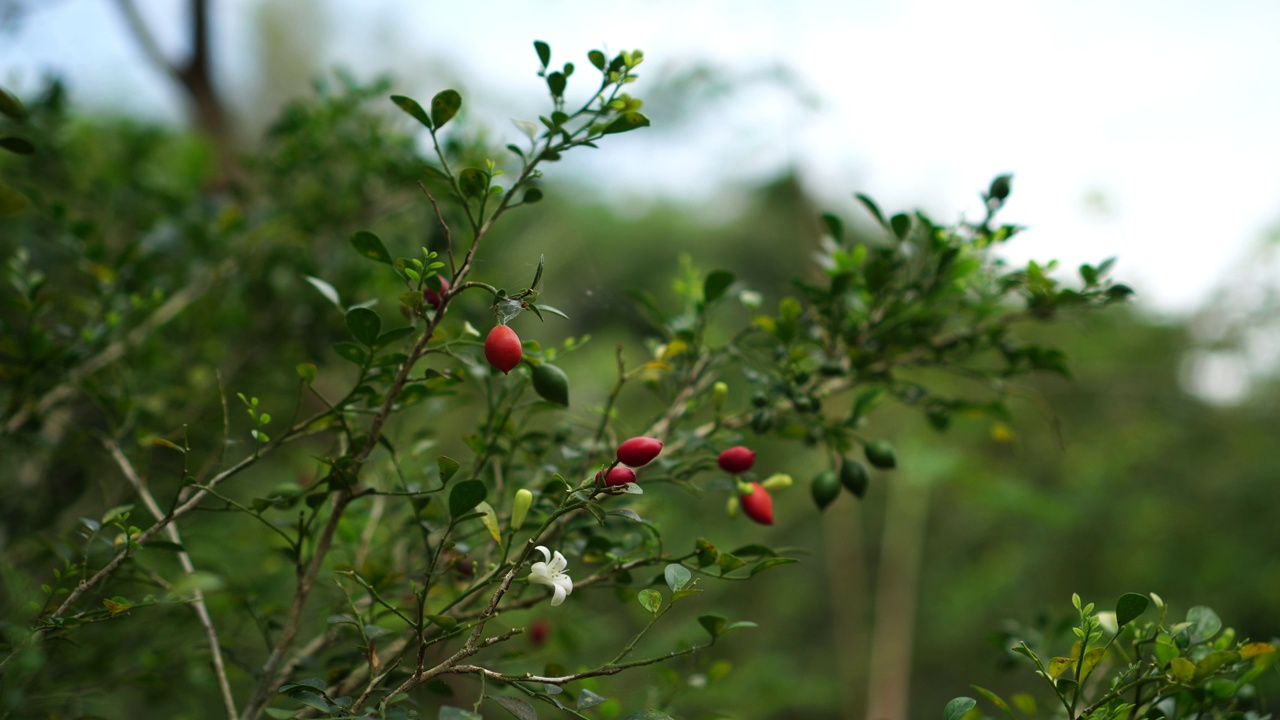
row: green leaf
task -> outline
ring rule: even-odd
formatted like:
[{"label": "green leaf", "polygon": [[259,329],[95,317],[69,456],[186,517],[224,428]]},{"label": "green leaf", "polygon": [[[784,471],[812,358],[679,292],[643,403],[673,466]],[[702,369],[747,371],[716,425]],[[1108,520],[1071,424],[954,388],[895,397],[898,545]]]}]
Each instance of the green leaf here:
[{"label": "green leaf", "polygon": [[838,243],[842,244],[844,239],[844,233],[843,224],[839,217],[832,213],[823,213],[820,217],[826,226],[833,239]]},{"label": "green leaf", "polygon": [[175,552],[184,552],[185,548],[181,545],[170,541],[156,540],[149,540],[144,548],[170,551]]},{"label": "green leaf", "polygon": [[534,46],[540,62],[544,69],[549,65],[551,54],[551,49],[547,43],[539,40],[540,41],[534,41]]},{"label": "green leaf", "polygon": [[1192,684],[1199,684],[1223,668],[1242,661],[1241,653],[1222,650],[1216,650],[1201,658],[1196,664]]},{"label": "green leaf", "polygon": [[599,695],[587,689],[583,689],[579,693],[576,704],[576,709],[581,710],[589,709],[608,701],[607,698]]},{"label": "green leaf", "polygon": [[296,367],[296,372],[302,380],[308,384],[314,382],[317,372],[317,366],[312,363],[299,363]]},{"label": "green leaf", "polygon": [[888,229],[889,225],[877,204],[868,196],[858,192],[855,196],[873,216],[878,222],[882,226]]},{"label": "green leaf", "polygon": [[0,138],[0,147],[13,153],[21,155],[32,155],[35,151],[34,145],[29,141],[24,138],[16,136],[4,136]]},{"label": "green leaf", "polygon": [[427,619],[447,633],[456,629],[458,625],[457,619],[448,616],[434,615],[427,615]]},{"label": "green leaf", "polygon": [[373,345],[375,351],[385,348],[411,334],[415,332],[415,328],[411,326],[404,326],[406,327],[397,328],[381,333],[376,339]]},{"label": "green leaf", "polygon": [[482,715],[471,711],[451,706],[441,706],[436,720],[484,720]]},{"label": "green leaf", "polygon": [[911,222],[909,215],[899,213],[893,216],[890,220],[890,224],[893,234],[900,240],[905,240],[910,230]]},{"label": "green leaf", "polygon": [[461,106],[462,102],[461,95],[456,91],[451,89],[442,91],[434,96],[431,103],[431,118],[438,130],[455,117]]},{"label": "green leaf", "polygon": [[539,396],[551,403],[565,407],[569,406],[569,389],[567,376],[561,369],[548,363],[544,363],[534,367],[531,374],[533,387]]},{"label": "green leaf", "polygon": [[733,273],[722,270],[717,270],[708,274],[704,282],[703,294],[704,302],[708,305],[721,298],[736,279]]},{"label": "green leaf", "polygon": [[687,587],[692,578],[690,570],[679,564],[674,563],[666,565],[664,572],[664,577],[669,588],[674,592],[679,591]]},{"label": "green leaf", "polygon": [[1015,718],[1008,703],[1003,700],[1000,696],[987,689],[977,685],[971,685],[972,688],[982,695],[995,706],[1003,711],[1012,718]]},{"label": "green leaf", "polygon": [[381,322],[380,318],[376,312],[368,308],[362,307],[356,307],[346,314],[346,323],[353,336],[363,344],[371,348],[375,345],[380,332]]},{"label": "green leaf", "polygon": [[727,625],[727,619],[718,615],[705,615],[699,617],[698,621],[711,636],[713,638],[718,638],[721,633]]},{"label": "green leaf", "polygon": [[769,569],[780,566],[799,562],[796,558],[774,557],[762,561],[753,567],[750,572],[750,576],[754,576]]},{"label": "green leaf", "polygon": [[721,553],[718,560],[721,575],[724,575],[746,565],[745,561],[729,553]]},{"label": "green leaf", "polygon": [[[557,71],[547,74],[546,81],[552,97],[559,98],[563,96],[566,88],[567,81],[566,76],[562,73]],[[556,127],[559,127],[559,123],[554,123]],[[556,119],[553,114],[553,121]]]},{"label": "green leaf", "polygon": [[380,238],[371,232],[365,231],[358,231],[351,237],[350,242],[353,248],[363,257],[388,265],[392,264],[392,258]]},{"label": "green leaf", "polygon": [[487,489],[483,482],[476,480],[467,480],[456,485],[451,491],[449,501],[450,516],[456,519],[462,515],[473,511],[478,504],[484,500],[487,494]]},{"label": "green leaf", "polygon": [[21,102],[13,95],[0,86],[0,113],[19,121],[23,121],[27,118],[27,114]]},{"label": "green leaf", "polygon": [[544,194],[539,188],[531,188],[525,193],[522,204],[533,204],[538,202],[543,199]]},{"label": "green leaf", "polygon": [[487,191],[488,180],[484,172],[475,168],[466,168],[458,175],[458,185],[460,190],[465,197],[474,197],[483,196]]},{"label": "green leaf", "polygon": [[662,603],[662,597],[660,593],[651,589],[644,589],[638,593],[637,598],[642,606],[652,614],[657,615]]},{"label": "green leaf", "polygon": [[450,480],[460,468],[460,463],[446,456],[438,456],[438,466],[442,482],[447,484]]},{"label": "green leaf", "polygon": [[434,128],[431,120],[419,103],[412,99],[404,96],[393,95],[389,98],[405,112],[429,129]]},{"label": "green leaf", "polygon": [[0,184],[0,218],[16,215],[24,211],[30,204],[28,199],[22,194],[6,185]]},{"label": "green leaf", "polygon": [[1204,606],[1196,606],[1189,609],[1185,620],[1192,625],[1189,631],[1189,637],[1192,643],[1199,643],[1210,639],[1219,632],[1223,624],[1218,616],[1211,608]]},{"label": "green leaf", "polygon": [[1144,595],[1133,593],[1125,593],[1118,599],[1115,613],[1117,627],[1123,627],[1141,615],[1147,608],[1150,600]]},{"label": "green leaf", "polygon": [[631,111],[622,114],[603,129],[602,134],[614,134],[626,132],[639,128],[651,126],[648,118],[639,112]]},{"label": "green leaf", "polygon": [[538,720],[538,716],[533,706],[526,701],[519,698],[498,696],[489,696],[488,698],[501,706],[511,714],[520,720]]},{"label": "green leaf", "polygon": [[346,312],[341,303],[339,295],[336,289],[329,283],[319,278],[311,276],[306,276],[306,280],[318,291],[341,311]]},{"label": "green leaf", "polygon": [[538,311],[550,313],[565,319],[570,318],[567,314],[557,308],[543,304],[536,304],[530,303],[530,308]]},{"label": "green leaf", "polygon": [[605,69],[607,61],[604,53],[598,50],[590,50],[587,54],[589,62],[599,70],[603,72]]},{"label": "green leaf", "polygon": [[367,362],[367,355],[363,349],[354,343],[348,342],[339,342],[332,346],[334,351],[341,357],[355,364],[362,366]]},{"label": "green leaf", "polygon": [[646,709],[648,710],[640,711],[629,715],[623,720],[675,720],[672,716],[660,710]]},{"label": "green leaf", "polygon": [[948,702],[944,710],[944,720],[959,720],[971,710],[975,707],[977,703],[975,699],[967,697],[957,697]]}]

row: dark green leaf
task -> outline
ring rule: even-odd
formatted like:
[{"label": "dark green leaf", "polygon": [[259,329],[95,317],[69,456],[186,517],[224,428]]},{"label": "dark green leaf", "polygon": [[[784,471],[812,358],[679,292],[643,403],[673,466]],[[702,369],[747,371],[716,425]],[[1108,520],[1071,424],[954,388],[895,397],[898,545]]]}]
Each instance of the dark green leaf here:
[{"label": "dark green leaf", "polygon": [[369,231],[358,231],[351,237],[350,243],[361,256],[388,265],[392,264],[392,259],[380,238]]},{"label": "dark green leaf", "polygon": [[531,375],[534,388],[538,395],[549,402],[564,407],[569,406],[569,389],[567,375],[559,368],[546,362],[533,368]]},{"label": "dark green leaf", "polygon": [[535,41],[534,46],[540,62],[543,68],[545,68],[549,65],[551,54],[550,46],[544,41]]},{"label": "dark green leaf", "polygon": [[905,240],[910,230],[911,222],[909,215],[899,213],[893,216],[890,220],[890,226],[895,236],[900,240]]},{"label": "dark green leaf", "polygon": [[12,136],[4,136],[0,138],[0,147],[13,153],[21,155],[34,155],[35,149],[31,142],[22,137]]},{"label": "dark green leaf", "polygon": [[438,456],[438,465],[442,483],[448,483],[449,481],[460,468],[460,464],[456,461],[446,456]]},{"label": "dark green leaf", "polygon": [[16,120],[21,121],[26,120],[27,114],[22,104],[18,99],[3,88],[0,88],[0,113],[8,116]]},{"label": "dark green leaf", "polygon": [[998,176],[991,182],[988,192],[988,198],[1002,202],[1009,196],[1011,189],[1011,183],[1012,175],[1007,174]]},{"label": "dark green leaf", "polygon": [[705,628],[712,638],[717,638],[720,634],[727,624],[727,619],[718,615],[705,615],[698,618],[699,623]]},{"label": "dark green leaf", "polygon": [[358,307],[353,309],[346,314],[346,323],[355,338],[367,347],[371,347],[375,345],[380,332],[381,322],[380,318],[376,312],[368,308]]},{"label": "dark green leaf", "polygon": [[948,702],[944,710],[944,720],[959,720],[977,705],[976,700],[968,697],[957,697]]},{"label": "dark green leaf", "polygon": [[6,185],[0,184],[0,218],[16,215],[24,211],[29,205],[28,199],[22,194]]},{"label": "dark green leaf", "polygon": [[650,709],[630,714],[623,720],[674,720],[672,716],[663,711]]},{"label": "dark green leaf", "polygon": [[679,564],[674,563],[666,565],[664,572],[664,577],[669,588],[674,592],[684,589],[691,582],[691,572],[686,568]]},{"label": "dark green leaf", "polygon": [[373,346],[375,350],[383,349],[415,332],[415,328],[411,326],[406,326],[386,331],[377,336],[376,340]]},{"label": "dark green leaf", "polygon": [[624,113],[603,129],[602,134],[613,134],[625,132],[639,128],[646,127],[650,125],[649,119],[641,113],[632,111]]},{"label": "dark green leaf", "polygon": [[512,715],[521,720],[538,720],[538,716],[534,708],[526,701],[519,698],[498,696],[489,696],[489,699],[500,705]]},{"label": "dark green leaf", "polygon": [[552,72],[546,77],[547,84],[552,96],[558,98],[563,97],[566,87],[566,77],[560,72]]},{"label": "dark green leaf", "polygon": [[762,561],[753,567],[750,572],[750,576],[754,576],[762,572],[778,566],[800,562],[797,559],[784,557],[774,557]]},{"label": "dark green leaf", "polygon": [[173,542],[160,540],[151,540],[146,543],[145,548],[170,551],[175,552],[184,552],[185,550],[182,545]]},{"label": "dark green leaf", "polygon": [[587,55],[590,62],[599,70],[604,71],[607,61],[605,56],[600,50],[590,50]]},{"label": "dark green leaf", "polygon": [[885,219],[877,204],[868,196],[858,192],[855,196],[873,216],[879,224],[887,229],[889,228],[889,224]]},{"label": "dark green leaf", "polygon": [[353,363],[363,366],[367,360],[367,355],[363,349],[354,343],[346,342],[339,342],[332,346],[334,351],[341,357]]},{"label": "dark green leaf", "polygon": [[722,270],[717,270],[708,274],[704,282],[703,295],[705,303],[709,305],[722,297],[735,280],[734,274],[730,272]]},{"label": "dark green leaf", "polygon": [[450,515],[455,518],[472,511],[476,505],[485,500],[487,489],[482,481],[475,480],[468,480],[460,483],[454,487],[450,493],[449,504]]},{"label": "dark green leaf", "polygon": [[1138,617],[1146,610],[1149,604],[1149,600],[1145,595],[1133,593],[1124,593],[1117,602],[1116,611],[1116,621],[1118,627],[1122,627]]},{"label": "dark green leaf", "polygon": [[[538,311],[551,313],[567,320],[569,316],[559,309],[543,304],[537,304],[536,307]],[[534,304],[530,302],[530,308],[534,308]]]},{"label": "dark green leaf", "polygon": [[484,172],[475,168],[466,168],[459,174],[458,179],[459,189],[465,197],[476,197],[484,195],[487,191],[488,179]]},{"label": "dark green leaf", "polygon": [[431,103],[431,119],[434,123],[437,130],[455,117],[461,106],[462,102],[461,95],[456,91],[451,89],[442,91],[434,96]]},{"label": "dark green leaf", "polygon": [[424,110],[416,100],[403,96],[393,95],[389,98],[405,112],[429,129],[433,128],[432,122]]},{"label": "dark green leaf", "polygon": [[821,217],[833,239],[842,244],[844,239],[844,235],[843,224],[839,217],[832,213],[823,213]]}]

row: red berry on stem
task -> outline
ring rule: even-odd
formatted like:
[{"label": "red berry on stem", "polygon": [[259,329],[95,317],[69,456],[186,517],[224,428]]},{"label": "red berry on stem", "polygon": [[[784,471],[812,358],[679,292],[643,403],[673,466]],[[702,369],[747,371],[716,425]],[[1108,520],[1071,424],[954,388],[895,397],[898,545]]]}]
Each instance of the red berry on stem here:
[{"label": "red berry on stem", "polygon": [[534,646],[541,646],[547,641],[550,630],[549,624],[547,620],[540,618],[533,622],[530,628],[530,640]]},{"label": "red berry on stem", "polygon": [[522,356],[522,349],[520,340],[514,331],[505,325],[497,325],[491,330],[486,339],[484,347],[485,356],[491,365],[506,374],[520,363]]},{"label": "red berry on stem", "polygon": [[768,525],[773,525],[773,503],[770,494],[759,483],[753,482],[751,486],[751,492],[740,496],[740,503],[743,513],[748,517],[759,524]]},{"label": "red berry on stem", "polygon": [[622,443],[617,449],[617,460],[623,464],[632,467],[641,467],[647,464],[657,457],[663,447],[663,443],[655,438],[647,437],[634,437]]},{"label": "red berry on stem", "polygon": [[451,287],[449,281],[442,276],[438,276],[440,287],[439,291],[433,289],[429,286],[425,286],[422,292],[424,301],[437,310],[440,306],[442,301],[442,295],[448,291]]},{"label": "red berry on stem", "polygon": [[607,475],[601,476],[603,472],[597,474],[597,479],[602,480],[605,487],[617,487],[636,482],[636,475],[635,471],[628,467],[622,466],[617,466],[610,470]]},{"label": "red berry on stem", "polygon": [[756,452],[744,446],[735,446],[721,452],[718,458],[718,463],[721,469],[732,474],[739,474],[747,472],[753,466]]}]

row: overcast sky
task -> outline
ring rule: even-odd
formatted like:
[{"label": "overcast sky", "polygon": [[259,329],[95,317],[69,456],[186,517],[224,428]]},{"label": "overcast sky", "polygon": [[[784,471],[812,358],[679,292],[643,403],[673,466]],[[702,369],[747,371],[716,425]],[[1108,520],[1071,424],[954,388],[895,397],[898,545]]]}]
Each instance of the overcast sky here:
[{"label": "overcast sky", "polygon": [[[705,62],[745,79],[781,67],[792,73],[783,85],[758,82],[708,105],[711,114],[667,134],[624,136],[605,153],[573,167],[605,192],[705,200],[724,188],[795,166],[834,209],[853,215],[852,192],[867,192],[892,211],[921,205],[941,221],[978,212],[977,194],[996,173],[1015,172],[1014,194],[1004,218],[1033,228],[1009,250],[1014,259],[1057,257],[1068,267],[1117,255],[1116,275],[1137,286],[1143,304],[1161,312],[1189,312],[1280,223],[1280,2],[1140,1],[895,0],[793,3],[704,0],[477,2],[291,0],[314,8],[323,22],[298,28],[315,34],[321,69],[343,64],[365,77],[388,70],[411,85],[426,65],[453,75],[501,113],[537,114],[542,99],[531,41],[539,38],[552,44],[555,64],[570,60],[587,69],[586,50],[643,48],[650,77],[669,76]],[[150,67],[126,33],[113,0],[35,0],[21,23],[0,34],[0,83],[30,90],[45,70],[54,68],[69,81],[75,98],[87,104],[172,120],[182,118],[181,97]],[[262,56],[254,31],[261,0],[213,0],[220,83],[231,89],[250,87]],[[136,0],[169,52],[181,56],[184,1]],[[516,134],[509,124],[499,122],[498,133]]]}]

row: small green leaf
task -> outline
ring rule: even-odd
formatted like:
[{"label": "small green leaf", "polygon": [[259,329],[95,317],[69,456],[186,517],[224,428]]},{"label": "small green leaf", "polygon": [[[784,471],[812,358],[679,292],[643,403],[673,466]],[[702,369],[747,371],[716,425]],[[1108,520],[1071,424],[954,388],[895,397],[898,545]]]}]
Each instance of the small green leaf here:
[{"label": "small green leaf", "polygon": [[957,697],[948,702],[944,710],[944,720],[959,720],[971,710],[975,707],[977,703],[975,699],[967,697]]},{"label": "small green leaf", "polygon": [[438,466],[442,482],[447,484],[460,468],[460,463],[446,456],[438,456]]},{"label": "small green leaf", "polygon": [[447,633],[457,628],[458,624],[457,619],[448,616],[434,615],[428,615],[427,618],[431,623],[439,627]]},{"label": "small green leaf", "polygon": [[363,257],[388,265],[392,264],[392,259],[385,246],[378,236],[368,231],[358,231],[351,237],[350,242],[354,249]]},{"label": "small green leaf", "polygon": [[1073,659],[1068,657],[1053,657],[1047,665],[1047,672],[1051,678],[1056,678],[1075,664]]},{"label": "small green leaf", "polygon": [[340,310],[345,311],[340,301],[339,295],[336,289],[329,283],[319,278],[311,276],[306,276],[306,280],[311,285]]},{"label": "small green leaf", "polygon": [[317,372],[317,366],[312,363],[301,363],[296,366],[296,372],[302,380],[308,384],[310,384],[314,382]]},{"label": "small green leaf", "polygon": [[434,128],[431,120],[419,103],[412,99],[404,96],[393,95],[389,98],[405,112],[417,120],[423,125],[429,129]]},{"label": "small green leaf", "polygon": [[1237,652],[1221,650],[1215,650],[1199,660],[1196,664],[1192,684],[1199,684],[1223,668],[1242,661],[1242,655]]},{"label": "small green leaf", "polygon": [[431,103],[431,118],[438,130],[455,117],[461,106],[462,102],[461,95],[456,91],[451,89],[442,91],[434,96]]},{"label": "small green leaf", "polygon": [[[556,98],[563,97],[566,87],[567,81],[566,76],[562,73],[557,71],[547,74],[546,81],[549,89],[552,96]],[[555,127],[559,127],[559,123],[554,123]]]},{"label": "small green leaf", "polygon": [[482,715],[478,713],[463,709],[451,706],[442,706],[437,716],[437,720],[484,720]]},{"label": "small green leaf", "polygon": [[474,510],[478,504],[485,500],[487,489],[482,481],[476,480],[467,480],[456,485],[450,493],[449,504],[450,515],[455,519]]},{"label": "small green leaf", "polygon": [[414,333],[416,328],[409,326],[397,328],[381,333],[376,339],[373,345],[374,350],[380,350]]},{"label": "small green leaf", "polygon": [[855,196],[873,216],[880,225],[888,229],[889,225],[877,204],[868,196],[858,192]]},{"label": "small green leaf", "polygon": [[890,224],[893,234],[900,240],[905,240],[910,230],[911,222],[909,215],[899,213],[890,219]]},{"label": "small green leaf", "polygon": [[519,698],[499,696],[490,696],[488,698],[501,706],[519,720],[538,720],[538,715],[534,708],[526,701]]},{"label": "small green leaf", "polygon": [[704,283],[703,294],[704,302],[709,305],[722,297],[735,280],[734,274],[730,272],[722,270],[717,270],[708,274]]},{"label": "small green leaf", "polygon": [[1204,606],[1196,606],[1189,609],[1185,620],[1192,625],[1188,635],[1192,643],[1200,643],[1210,639],[1222,629],[1222,623],[1219,617],[1211,608]]},{"label": "small green leaf", "polygon": [[540,41],[534,41],[534,46],[540,62],[544,70],[549,64],[551,56],[551,49],[547,43],[539,40]]},{"label": "small green leaf", "polygon": [[29,141],[24,138],[16,136],[4,136],[0,138],[0,147],[13,153],[21,155],[32,155],[35,151],[34,145]]},{"label": "small green leaf", "polygon": [[567,376],[561,369],[548,363],[544,363],[534,367],[531,374],[533,386],[538,395],[548,402],[565,407],[569,406],[569,388]]},{"label": "small green leaf", "polygon": [[592,50],[587,53],[588,58],[592,65],[596,67],[599,71],[604,71],[607,63],[606,57],[603,52],[596,50]]},{"label": "small green leaf", "polygon": [[648,709],[627,715],[623,720],[674,720],[670,714],[659,710]]},{"label": "small green leaf", "polygon": [[602,130],[602,134],[614,134],[626,132],[639,128],[651,126],[648,118],[639,112],[631,111],[622,114]]},{"label": "small green leaf", "polygon": [[599,695],[587,689],[582,689],[579,693],[576,704],[576,709],[581,710],[589,709],[608,701],[607,698]]},{"label": "small green leaf", "polygon": [[1123,627],[1141,615],[1147,608],[1150,600],[1144,595],[1133,593],[1125,593],[1119,598],[1116,608],[1116,619],[1117,627]]},{"label": "small green leaf", "polygon": [[727,619],[718,615],[706,615],[698,617],[698,622],[705,628],[712,638],[717,638],[727,625]]},{"label": "small green leaf", "polygon": [[380,318],[376,312],[368,308],[362,307],[356,307],[346,314],[346,323],[353,336],[363,344],[371,348],[375,345],[380,332],[381,324]]},{"label": "small green leaf", "polygon": [[737,569],[743,567],[747,563],[734,555],[729,553],[721,553],[718,560],[721,575],[724,575]]},{"label": "small green leaf", "polygon": [[843,224],[840,218],[832,213],[823,213],[821,219],[826,226],[833,239],[838,243],[843,244],[844,236]]},{"label": "small green leaf", "polygon": [[1003,711],[1012,718],[1015,718],[1008,703],[1003,700],[999,695],[987,689],[977,685],[971,685],[972,688],[982,695],[995,706]]},{"label": "small green leaf", "polygon": [[644,589],[638,593],[637,598],[641,605],[652,614],[657,615],[662,603],[662,597],[660,593],[651,589]]},{"label": "small green leaf", "polygon": [[174,552],[184,552],[185,548],[181,545],[170,541],[154,540],[149,540],[144,548],[151,549],[164,550]]},{"label": "small green leaf", "polygon": [[23,121],[27,118],[27,114],[21,102],[13,95],[0,86],[0,113],[19,121]]},{"label": "small green leaf", "polygon": [[334,351],[341,357],[355,364],[362,366],[367,362],[367,355],[363,349],[354,343],[348,342],[339,342],[332,346]]},{"label": "small green leaf", "polygon": [[664,572],[664,577],[669,588],[674,592],[682,590],[688,585],[691,580],[691,572],[686,568],[679,564],[673,563],[666,565]]},{"label": "small green leaf", "polygon": [[750,572],[750,576],[754,576],[769,569],[780,566],[799,562],[796,558],[774,557],[762,561],[753,567]]}]

